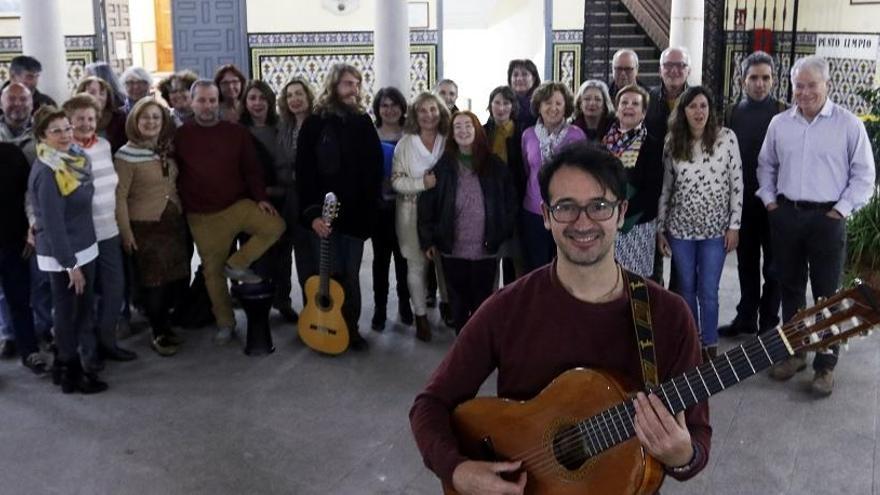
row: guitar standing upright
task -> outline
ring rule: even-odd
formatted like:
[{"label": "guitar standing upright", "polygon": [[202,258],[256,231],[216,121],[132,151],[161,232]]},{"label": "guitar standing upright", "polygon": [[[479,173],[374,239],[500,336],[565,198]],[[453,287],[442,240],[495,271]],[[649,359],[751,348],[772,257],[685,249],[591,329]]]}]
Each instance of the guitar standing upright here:
[{"label": "guitar standing upright", "polygon": [[[452,421],[461,452],[470,459],[490,461],[521,461],[527,476],[526,495],[557,495],[654,494],[665,479],[663,466],[646,452],[635,436],[632,391],[637,389],[606,372],[578,368],[563,373],[531,400],[521,401],[482,397],[465,402],[454,410]],[[841,292],[809,309],[800,311],[785,325],[769,331],[689,371],[651,389],[674,415],[801,351],[816,351],[857,334],[866,335],[880,320],[880,293],[866,284]],[[456,495],[452,487],[444,485],[445,495]]]},{"label": "guitar standing upright", "polygon": [[[299,336],[304,343],[316,351],[334,355],[343,353],[349,347],[349,331],[341,311],[345,298],[344,291],[340,283],[330,277],[332,261],[330,250],[330,240],[323,237],[320,241],[320,264],[319,275],[311,276],[305,284],[306,305],[300,315],[298,325]],[[322,219],[328,227],[338,215],[340,205],[334,193],[328,192],[325,196],[322,211]]]}]

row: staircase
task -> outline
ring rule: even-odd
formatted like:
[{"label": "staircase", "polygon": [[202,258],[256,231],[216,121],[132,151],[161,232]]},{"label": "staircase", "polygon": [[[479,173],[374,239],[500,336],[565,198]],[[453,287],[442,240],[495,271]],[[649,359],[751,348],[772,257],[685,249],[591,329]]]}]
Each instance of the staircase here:
[{"label": "staircase", "polygon": [[[610,49],[606,55],[606,45],[608,37],[607,8],[607,0],[585,0],[585,10],[584,48],[582,54],[584,62],[583,73],[585,79],[597,79],[609,82],[613,76],[611,72],[611,57],[617,49],[628,48],[636,52],[639,58],[639,80],[648,87],[660,85],[659,68],[659,57],[661,51],[652,39],[621,0],[610,0]],[[655,29],[654,37],[663,42],[662,30]],[[629,2],[639,8],[638,2]],[[668,15],[665,23],[668,27]],[[668,45],[668,30],[666,34]]]}]

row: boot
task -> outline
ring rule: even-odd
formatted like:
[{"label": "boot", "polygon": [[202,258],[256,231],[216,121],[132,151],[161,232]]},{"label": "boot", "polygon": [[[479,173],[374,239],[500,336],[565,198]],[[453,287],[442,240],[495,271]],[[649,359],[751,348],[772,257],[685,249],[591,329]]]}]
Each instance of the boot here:
[{"label": "boot", "polygon": [[386,314],[385,306],[378,306],[377,304],[376,309],[371,321],[371,328],[373,331],[382,332],[384,329],[387,315]]},{"label": "boot", "polygon": [[416,331],[416,338],[424,342],[428,342],[431,341],[432,335],[432,331],[426,315],[418,315],[415,317]]},{"label": "boot", "polygon": [[76,392],[80,392],[84,394],[92,394],[102,392],[108,389],[108,385],[98,379],[97,374],[83,371],[79,360],[75,360],[71,362],[61,363],[61,370],[60,383],[63,393],[68,394]]}]

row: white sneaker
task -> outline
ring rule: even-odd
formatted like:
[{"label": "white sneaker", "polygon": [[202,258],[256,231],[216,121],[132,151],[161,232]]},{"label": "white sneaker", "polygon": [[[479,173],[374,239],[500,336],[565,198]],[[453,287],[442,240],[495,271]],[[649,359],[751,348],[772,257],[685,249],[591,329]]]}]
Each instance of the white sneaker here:
[{"label": "white sneaker", "polygon": [[213,339],[213,343],[216,345],[223,345],[227,344],[231,341],[233,337],[234,327],[219,327]]}]

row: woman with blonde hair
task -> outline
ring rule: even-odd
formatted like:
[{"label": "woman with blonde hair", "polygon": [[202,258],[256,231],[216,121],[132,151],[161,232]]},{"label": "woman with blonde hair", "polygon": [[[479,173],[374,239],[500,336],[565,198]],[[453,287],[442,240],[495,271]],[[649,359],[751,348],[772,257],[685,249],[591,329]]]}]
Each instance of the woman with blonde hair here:
[{"label": "woman with blonde hair", "polygon": [[407,112],[404,128],[404,134],[395,148],[392,166],[392,187],[397,192],[396,217],[396,229],[401,251],[407,262],[407,280],[416,326],[416,337],[423,341],[430,341],[432,332],[427,317],[426,292],[427,258],[419,243],[417,202],[419,194],[436,186],[436,179],[431,170],[445,150],[446,136],[450,127],[450,115],[444,102],[437,96],[431,93],[423,92],[414,99]]},{"label": "woman with blonde hair", "polygon": [[151,348],[161,356],[175,355],[182,340],[171,330],[170,311],[187,286],[190,274],[185,220],[176,184],[178,170],[171,154],[171,141],[175,127],[167,109],[153,98],[145,98],[135,104],[125,123],[130,141],[115,154],[115,163],[119,180],[116,196],[117,219],[125,250],[134,257],[140,284],[143,288],[145,310],[152,329]]}]

